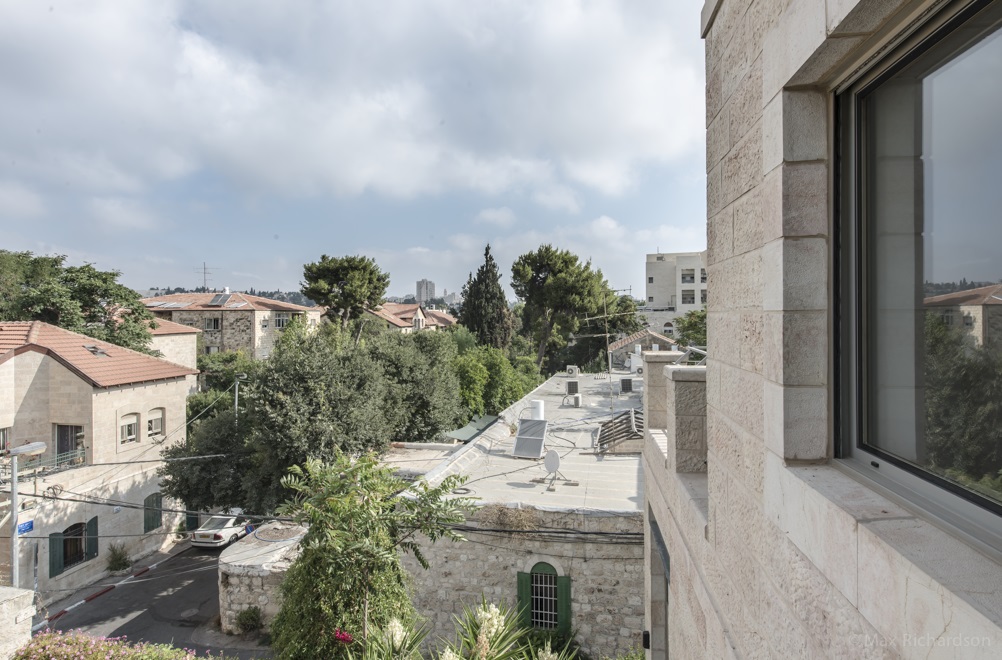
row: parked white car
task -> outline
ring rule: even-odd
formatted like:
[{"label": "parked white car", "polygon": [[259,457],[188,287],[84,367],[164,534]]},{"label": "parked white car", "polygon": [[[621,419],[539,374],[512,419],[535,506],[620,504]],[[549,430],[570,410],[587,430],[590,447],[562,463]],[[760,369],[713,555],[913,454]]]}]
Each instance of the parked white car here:
[{"label": "parked white car", "polygon": [[249,519],[237,512],[213,515],[196,530],[192,533],[191,545],[201,547],[222,547],[233,543],[248,533]]}]

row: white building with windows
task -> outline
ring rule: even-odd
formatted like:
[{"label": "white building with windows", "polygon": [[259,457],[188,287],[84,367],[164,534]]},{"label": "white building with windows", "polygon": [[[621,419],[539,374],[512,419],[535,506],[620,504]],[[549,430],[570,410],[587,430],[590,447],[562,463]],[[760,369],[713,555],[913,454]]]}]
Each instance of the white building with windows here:
[{"label": "white building with windows", "polygon": [[[19,586],[30,588],[36,571],[43,600],[51,600],[105,575],[108,544],[120,540],[133,557],[154,551],[168,542],[178,519],[164,512],[156,473],[163,444],[185,441],[185,400],[198,371],[40,322],[0,322],[0,440],[7,448],[40,441],[48,445],[41,457],[19,457]],[[15,531],[9,515],[0,527],[0,567],[9,582],[11,536]],[[9,503],[11,473],[8,459],[0,459],[0,497]]]},{"label": "white building with windows", "polygon": [[1002,58],[1002,1],[828,0],[705,0],[701,28],[706,47],[707,189],[707,269],[714,291],[708,302],[708,366],[675,367],[662,352],[645,354],[644,376],[649,415],[643,457],[648,658],[999,658],[1002,651],[1002,489],[999,473],[996,384],[1002,376],[990,351],[945,348],[928,342],[927,315],[962,306],[964,299],[925,300],[924,281],[998,281],[1002,243],[997,236],[1000,190],[997,163],[1002,162],[1002,88],[995,83]]},{"label": "white building with windows", "polygon": [[435,294],[435,282],[425,279],[416,281],[416,304],[423,305],[436,297]]},{"label": "white building with windows", "polygon": [[646,303],[638,309],[650,329],[670,337],[674,335],[674,319],[690,311],[703,309],[707,302],[707,286],[706,251],[689,253],[662,253],[648,254],[646,258]]}]

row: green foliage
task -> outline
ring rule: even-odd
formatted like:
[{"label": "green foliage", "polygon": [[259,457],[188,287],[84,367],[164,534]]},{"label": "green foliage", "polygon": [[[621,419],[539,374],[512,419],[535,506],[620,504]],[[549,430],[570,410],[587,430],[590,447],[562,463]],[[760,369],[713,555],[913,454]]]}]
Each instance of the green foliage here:
[{"label": "green foliage", "polygon": [[501,350],[492,347],[482,346],[476,352],[478,359],[485,367],[488,373],[488,381],[483,393],[485,413],[496,415],[523,396],[522,380]]},{"label": "green foliage", "polygon": [[347,327],[351,320],[360,318],[366,309],[379,306],[390,281],[389,274],[382,271],[372,258],[361,256],[330,257],[322,254],[321,261],[304,265],[304,280],[302,293],[318,304],[329,308],[327,314],[332,319],[340,319],[342,327]]},{"label": "green foliage", "polygon": [[384,627],[376,627],[364,641],[364,649],[360,655],[353,654],[349,648],[348,658],[363,660],[421,660],[422,656],[420,650],[421,643],[427,635],[427,631],[424,627],[415,629],[412,625],[406,625],[399,620],[394,618]]},{"label": "green foliage", "polygon": [[583,371],[591,373],[605,372],[609,367],[607,347],[609,343],[621,336],[629,335],[642,329],[642,324],[637,314],[636,301],[630,296],[618,296],[607,290],[604,294],[604,301],[599,302],[596,313],[588,319],[581,322],[573,340],[558,353],[556,359],[556,365],[574,364],[581,367]]},{"label": "green foliage", "polygon": [[1001,476],[1002,472],[1002,356],[997,351],[974,346],[961,331],[949,328],[938,314],[928,313],[925,319],[925,439],[926,459],[939,471],[997,500],[1002,500]]},{"label": "green foliage", "polygon": [[132,566],[132,561],[124,542],[114,541],[108,544],[107,566],[108,570],[113,572],[126,570]]},{"label": "green foliage", "polygon": [[603,656],[601,660],[646,660],[646,655],[644,650],[638,647],[633,647],[628,651],[619,655],[614,658],[610,658],[607,656]]},{"label": "green foliage", "polygon": [[691,310],[682,316],[675,319],[674,324],[676,338],[682,346],[690,346],[705,347],[707,344],[707,313],[705,308],[698,310]]},{"label": "green foliage", "polygon": [[524,302],[522,313],[523,332],[531,337],[536,347],[536,364],[542,367],[548,354],[565,346],[570,335],[577,331],[583,318],[596,315],[608,288],[600,271],[593,271],[590,262],[581,262],[578,257],[568,251],[555,249],[550,245],[542,245],[535,251],[521,255],[512,266],[512,287],[518,298]]},{"label": "green foliage", "polygon": [[400,552],[411,552],[423,567],[428,567],[417,541],[422,537],[432,542],[442,538],[463,540],[450,526],[463,522],[471,500],[448,496],[462,481],[457,477],[450,477],[434,488],[423,481],[410,486],[379,465],[374,455],[366,454],[355,460],[340,454],[329,464],[309,459],[302,468],[293,465],[282,484],[295,495],[278,510],[309,528],[301,543],[301,553],[291,567],[282,585],[283,605],[272,626],[273,646],[282,659],[345,658],[352,649],[334,635],[347,632],[356,639],[366,639],[370,628],[384,628],[393,619],[409,621],[413,616]]},{"label": "green foliage", "polygon": [[[193,430],[204,420],[218,412],[230,411],[234,410],[234,393],[230,391],[208,390],[190,394],[186,401],[186,412],[189,425],[189,433]],[[246,398],[245,403],[242,407],[246,407]]]},{"label": "green foliage", "polygon": [[[41,633],[35,636],[23,647],[14,653],[13,660],[104,660],[109,657],[118,660],[188,660],[196,657],[195,651],[187,649],[180,649],[168,645],[143,643],[129,644],[124,637],[116,638],[92,637],[80,631],[61,632],[51,631]],[[208,658],[225,658],[223,654],[216,656],[208,654]]]},{"label": "green foliage", "polygon": [[65,256],[34,256],[31,252],[0,251],[0,320],[23,321],[39,320],[137,351],[149,353],[151,314],[141,302],[138,293],[117,282],[120,271],[100,271],[90,264],[78,267],[64,266]]},{"label": "green foliage", "polygon": [[459,380],[460,388],[460,397],[463,405],[467,412],[467,419],[484,414],[484,393],[490,377],[488,370],[481,362],[476,352],[469,352],[457,357],[454,363],[454,368]]},{"label": "green foliage", "polygon": [[251,606],[240,611],[237,616],[236,621],[237,628],[244,633],[248,633],[260,630],[263,626],[261,609],[256,606]]},{"label": "green foliage", "polygon": [[253,464],[249,437],[253,437],[250,420],[242,419],[238,430],[231,408],[212,415],[189,432],[186,443],[164,444],[162,452],[165,459],[173,459],[222,454],[227,457],[196,460],[166,460],[158,470],[161,480],[161,493],[184,502],[188,509],[207,511],[217,507],[227,508],[239,506],[249,509],[248,502],[258,500],[256,484],[246,484],[255,496],[246,498],[245,473]]},{"label": "green foliage", "polygon": [[406,334],[392,332],[379,335],[368,344],[368,353],[373,361],[381,367],[387,383],[387,403],[382,412],[390,426],[390,439],[397,441],[434,441],[442,432],[451,430],[461,423],[464,415],[459,379],[453,367],[457,354],[455,344],[447,333],[435,332],[421,332]]},{"label": "green foliage", "polygon": [[197,366],[203,375],[206,389],[224,391],[233,387],[237,374],[252,375],[262,363],[254,359],[243,350],[236,351],[223,351],[211,354],[198,355]]},{"label": "green foliage", "polygon": [[480,606],[473,610],[465,605],[463,615],[456,618],[456,638],[439,656],[439,660],[477,659],[481,660],[571,660],[577,656],[576,648],[569,640],[560,646],[544,635],[533,635],[531,631],[519,626],[517,613],[503,603],[499,606],[487,603],[484,598]]},{"label": "green foliage", "polygon": [[485,260],[478,270],[475,276],[471,274],[462,291],[463,299],[463,306],[458,321],[476,336],[479,344],[499,349],[504,351],[510,344],[514,329],[514,322],[500,281],[501,276],[488,244],[484,254]]},{"label": "green foliage", "polygon": [[448,327],[446,331],[452,339],[456,345],[458,353],[461,356],[477,347],[478,343],[477,337],[464,326],[460,324],[456,324]]}]

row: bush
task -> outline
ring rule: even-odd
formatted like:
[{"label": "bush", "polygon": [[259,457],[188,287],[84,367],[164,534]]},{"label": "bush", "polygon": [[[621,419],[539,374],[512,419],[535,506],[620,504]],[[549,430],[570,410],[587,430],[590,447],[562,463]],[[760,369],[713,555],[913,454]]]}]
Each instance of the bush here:
[{"label": "bush", "polygon": [[108,547],[107,567],[109,571],[115,572],[129,569],[133,563],[124,542],[111,542]]},{"label": "bush", "polygon": [[[107,658],[118,660],[186,660],[197,657],[195,652],[189,649],[180,649],[167,645],[142,643],[130,644],[123,638],[114,638],[92,637],[78,631],[64,633],[54,631],[39,634],[13,655],[13,660],[103,660]],[[214,656],[209,657],[223,659],[224,655]]]},{"label": "bush", "polygon": [[259,630],[263,627],[262,614],[260,609],[256,606],[252,606],[243,610],[237,615],[236,624],[238,629],[243,633],[247,633]]}]

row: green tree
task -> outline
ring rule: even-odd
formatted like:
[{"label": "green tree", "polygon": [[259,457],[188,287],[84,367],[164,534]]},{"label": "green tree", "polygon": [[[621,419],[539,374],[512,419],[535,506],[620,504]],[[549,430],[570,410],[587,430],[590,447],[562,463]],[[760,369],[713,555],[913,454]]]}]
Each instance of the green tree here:
[{"label": "green tree", "polygon": [[308,298],[320,305],[328,307],[327,316],[333,319],[340,319],[342,327],[347,328],[350,321],[360,318],[366,308],[373,308],[380,305],[390,281],[389,274],[382,271],[373,259],[361,256],[330,257],[322,254],[321,261],[304,265],[304,281],[302,285],[302,293]]},{"label": "green tree", "polygon": [[593,271],[590,262],[581,262],[578,257],[568,251],[556,249],[550,245],[542,245],[535,251],[521,255],[512,266],[512,287],[519,299],[524,301],[523,316],[524,330],[531,335],[536,346],[536,364],[542,367],[548,351],[565,345],[570,334],[577,330],[582,318],[596,314],[607,286],[600,271]]},{"label": "green tree", "polygon": [[400,441],[434,441],[442,432],[454,429],[463,418],[463,406],[460,396],[460,382],[453,367],[457,354],[456,345],[446,332],[419,332],[411,334],[388,332],[375,338],[368,344],[367,351],[372,360],[381,366],[388,387],[387,404],[384,414],[391,428],[390,439]]},{"label": "green tree", "polygon": [[558,364],[573,364],[578,365],[587,372],[603,372],[609,368],[607,346],[619,337],[626,336],[638,331],[643,327],[636,310],[636,303],[631,296],[617,294],[609,289],[603,293],[604,301],[599,305],[595,314],[581,322],[573,340],[559,352]]},{"label": "green tree", "polygon": [[65,266],[65,256],[34,256],[31,252],[0,251],[0,320],[23,321],[38,320],[134,350],[150,353],[150,325],[154,318],[142,303],[139,294],[118,282],[120,271],[100,271],[90,264],[82,266]]},{"label": "green tree", "polygon": [[485,263],[479,267],[475,276],[471,274],[462,291],[463,301],[462,310],[458,321],[476,336],[480,344],[506,350],[511,341],[514,323],[500,280],[501,276],[488,244],[484,253]]},{"label": "green tree", "polygon": [[328,461],[341,452],[356,453],[384,449],[393,431],[384,413],[388,387],[381,368],[365,351],[344,350],[330,333],[312,332],[294,324],[284,332],[271,357],[250,375],[239,397],[247,406],[231,429],[226,420],[233,418],[231,397],[227,408],[220,407],[192,429],[187,446],[168,450],[185,457],[223,453],[232,454],[224,463],[209,458],[201,468],[200,478],[219,481],[221,485],[208,490],[188,477],[191,465],[200,461],[167,462],[162,471],[164,491],[198,509],[236,505],[257,513],[271,512],[285,497],[280,481],[292,465],[300,465],[311,458]]},{"label": "green tree", "polygon": [[707,313],[705,308],[698,310],[691,310],[682,316],[675,319],[674,326],[676,331],[675,337],[682,346],[691,346],[705,347],[707,344]]},{"label": "green tree", "polygon": [[466,421],[473,417],[483,415],[485,411],[484,402],[484,394],[490,377],[489,373],[473,350],[457,357],[453,365],[459,380],[459,392],[462,403],[467,412]]},{"label": "green tree", "polygon": [[496,415],[523,396],[522,380],[502,351],[494,347],[482,346],[476,352],[478,359],[484,366],[488,374],[488,380],[483,395],[485,412],[492,415]]},{"label": "green tree", "polygon": [[224,391],[232,388],[238,374],[251,375],[263,364],[261,361],[255,360],[244,350],[236,351],[222,351],[210,354],[199,355],[197,359],[197,365],[204,378],[206,389]]},{"label": "green tree", "polygon": [[293,467],[282,483],[294,497],[279,508],[281,514],[291,516],[309,528],[301,543],[301,553],[290,568],[282,585],[283,604],[272,625],[273,647],[282,659],[346,658],[353,646],[340,643],[334,634],[340,630],[364,641],[372,627],[383,628],[393,619],[405,622],[414,618],[400,553],[412,553],[423,567],[428,568],[419,543],[445,538],[455,541],[464,540],[451,527],[465,521],[464,513],[472,503],[469,499],[449,497],[452,490],[463,482],[455,476],[447,477],[437,487],[421,481],[409,486],[369,454],[353,460],[340,454],[328,465],[311,459],[302,467]]}]

